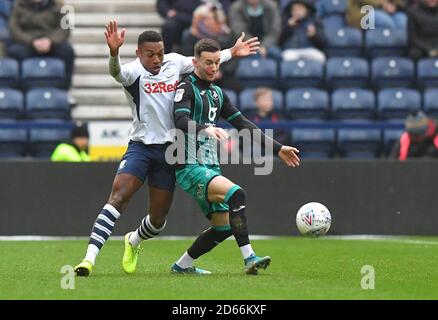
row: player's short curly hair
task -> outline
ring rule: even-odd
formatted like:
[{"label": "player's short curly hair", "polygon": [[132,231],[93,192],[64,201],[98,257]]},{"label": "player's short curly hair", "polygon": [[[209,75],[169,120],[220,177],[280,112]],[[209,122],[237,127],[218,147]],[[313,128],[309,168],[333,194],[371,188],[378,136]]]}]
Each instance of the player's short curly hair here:
[{"label": "player's short curly hair", "polygon": [[196,59],[197,58],[201,57],[202,52],[206,51],[207,52],[216,52],[221,50],[220,44],[216,41],[212,39],[205,38],[200,40],[195,44],[194,51]]},{"label": "player's short curly hair", "polygon": [[161,35],[157,32],[153,31],[146,31],[142,33],[141,33],[138,38],[138,46],[139,46],[146,42],[159,42],[163,41],[163,39]]}]

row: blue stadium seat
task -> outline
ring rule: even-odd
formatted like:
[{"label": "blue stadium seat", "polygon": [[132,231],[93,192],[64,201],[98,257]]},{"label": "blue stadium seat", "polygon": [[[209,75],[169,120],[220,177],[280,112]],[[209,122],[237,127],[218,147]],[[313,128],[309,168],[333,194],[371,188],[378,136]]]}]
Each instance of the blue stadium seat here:
[{"label": "blue stadium seat", "polygon": [[337,142],[338,150],[340,154],[343,158],[354,159],[371,159],[379,157],[381,150],[381,133],[379,129],[339,129],[338,132]]},{"label": "blue stadium seat", "polygon": [[0,17],[2,17],[6,19],[8,19],[10,15],[11,11],[11,2],[7,0],[0,0]]},{"label": "blue stadium seat", "polygon": [[371,29],[366,31],[365,38],[365,46],[368,56],[372,58],[376,57],[387,56],[405,56],[407,51],[407,31],[400,29],[401,30],[391,29]]},{"label": "blue stadium seat", "polygon": [[327,41],[327,46],[325,50],[328,57],[341,56],[362,56],[362,35],[361,31],[355,28],[349,27],[344,28],[337,29],[327,29],[325,30]]},{"label": "blue stadium seat", "polygon": [[291,133],[293,144],[295,146],[300,150],[300,158],[305,159],[327,159],[333,157],[335,152],[336,147],[335,140],[335,129],[293,129]]},{"label": "blue stadium seat", "polygon": [[318,87],[322,86],[324,77],[324,66],[322,63],[312,60],[299,59],[295,61],[282,61],[280,65],[280,82],[282,87],[286,90],[292,87]]},{"label": "blue stadium seat", "polygon": [[[254,115],[256,113],[256,109],[254,95],[256,89],[249,88],[242,91],[239,96],[240,104],[240,109],[245,115],[250,116]],[[274,109],[278,112],[283,112],[283,95],[280,91],[276,90],[272,90],[274,103]]]},{"label": "blue stadium seat", "polygon": [[68,95],[66,91],[54,88],[37,88],[31,90],[26,93],[26,113],[28,118],[33,119],[45,119],[43,118],[52,119],[70,119],[70,111],[68,99]]},{"label": "blue stadium seat", "polygon": [[259,87],[257,86],[275,87],[277,84],[277,64],[274,60],[266,58],[256,59],[258,58],[247,58],[239,61],[239,63],[235,75],[238,80],[246,87]]},{"label": "blue stadium seat", "polygon": [[25,59],[22,63],[22,83],[25,88],[40,87],[57,87],[61,88],[65,87],[66,76],[65,73],[65,66],[63,61],[59,59],[55,58],[41,58],[31,58]]},{"label": "blue stadium seat", "polygon": [[341,88],[343,89],[338,89],[333,92],[331,97],[332,115],[333,118],[342,119],[371,119],[375,117],[376,108],[375,97],[374,93],[370,90],[359,88]]},{"label": "blue stadium seat", "polygon": [[346,24],[345,15],[339,14],[329,14],[331,15],[324,16],[322,19],[322,23],[324,27],[325,30],[335,30],[346,27]]},{"label": "blue stadium seat", "polygon": [[417,90],[405,88],[389,88],[381,90],[378,94],[378,109],[379,117],[383,119],[403,119],[409,115],[409,113],[415,110],[421,109],[421,95]]},{"label": "blue stadium seat", "polygon": [[417,86],[421,88],[434,87],[438,87],[438,59],[434,58],[426,58],[418,61],[417,66]]},{"label": "blue stadium seat", "polygon": [[0,119],[18,119],[24,117],[24,100],[22,92],[15,89],[7,88],[0,88]]},{"label": "blue stadium seat", "polygon": [[393,148],[395,143],[399,140],[404,130],[400,129],[384,129],[383,134],[383,142],[384,152],[387,157],[391,152]]},{"label": "blue stadium seat", "polygon": [[286,94],[286,102],[285,107],[287,116],[292,119],[324,119],[328,117],[329,113],[329,97],[327,92],[319,89],[313,88],[303,88],[301,89],[293,89],[289,90]]},{"label": "blue stadium seat", "polygon": [[54,150],[59,143],[68,140],[70,136],[70,129],[30,129],[29,141],[31,145],[31,154],[33,157],[49,159],[51,155]]},{"label": "blue stadium seat", "polygon": [[327,63],[326,70],[326,85],[333,89],[341,87],[367,87],[369,83],[369,67],[367,61],[364,59],[356,57],[335,57],[329,59]]},{"label": "blue stadium seat", "polygon": [[325,0],[323,1],[318,1],[317,4],[318,13],[322,16],[325,16],[335,14],[345,15],[347,8],[348,4],[348,0]]},{"label": "blue stadium seat", "polygon": [[424,111],[429,115],[438,118],[438,88],[428,88],[430,89],[426,89],[423,95],[423,99]]},{"label": "blue stadium seat", "polygon": [[0,58],[0,87],[14,87],[14,88],[19,86],[19,66],[18,62],[14,59],[10,58]]},{"label": "blue stadium seat", "polygon": [[238,101],[238,97],[236,92],[230,89],[223,89],[224,92],[228,97],[229,98],[232,105],[238,108],[240,108]]},{"label": "blue stadium seat", "polygon": [[372,62],[372,82],[374,87],[378,89],[382,88],[395,87],[410,87],[414,85],[415,81],[414,73],[415,69],[414,62],[408,58],[390,57],[381,57],[375,58]]},{"label": "blue stadium seat", "polygon": [[0,41],[7,42],[9,39],[10,34],[9,31],[8,22],[5,18],[1,17],[0,18]]},{"label": "blue stadium seat", "polygon": [[0,128],[0,158],[10,158],[21,157],[26,154],[27,146],[27,129],[13,128],[8,129]]}]

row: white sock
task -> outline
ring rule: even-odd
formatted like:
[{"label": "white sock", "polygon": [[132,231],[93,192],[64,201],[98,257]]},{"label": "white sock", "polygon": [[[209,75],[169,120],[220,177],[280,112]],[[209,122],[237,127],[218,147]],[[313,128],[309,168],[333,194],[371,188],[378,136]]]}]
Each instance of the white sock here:
[{"label": "white sock", "polygon": [[192,266],[194,259],[188,255],[187,250],[176,263],[178,266],[184,269]]},{"label": "white sock", "polygon": [[137,248],[144,239],[142,239],[139,235],[137,230],[133,232],[130,235],[129,239],[129,243],[135,248]]},{"label": "white sock", "polygon": [[252,255],[253,253],[254,255],[254,252],[251,246],[251,244],[247,244],[247,245],[240,247],[241,252],[244,259],[245,259]]},{"label": "white sock", "polygon": [[87,250],[86,256],[85,256],[84,260],[86,260],[92,263],[93,266],[95,264],[95,260],[99,252],[99,248],[93,244],[89,244]]}]

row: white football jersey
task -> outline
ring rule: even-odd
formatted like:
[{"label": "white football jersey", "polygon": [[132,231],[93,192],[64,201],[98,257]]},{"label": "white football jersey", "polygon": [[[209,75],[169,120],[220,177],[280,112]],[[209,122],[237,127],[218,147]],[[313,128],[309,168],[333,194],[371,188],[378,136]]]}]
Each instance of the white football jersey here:
[{"label": "white football jersey", "polygon": [[[155,75],[148,72],[143,66],[138,58],[134,61],[120,66],[120,74],[114,78],[122,84],[132,110],[133,121],[130,136],[130,140],[139,141],[145,144],[162,144],[173,141],[173,136],[169,131],[174,128],[173,108],[175,91],[181,74],[191,73],[194,69],[192,61],[193,57],[186,57],[176,53],[170,53],[164,55],[163,63],[160,72]],[[221,53],[221,62],[227,61],[231,58],[231,54],[229,50],[223,50]]]}]

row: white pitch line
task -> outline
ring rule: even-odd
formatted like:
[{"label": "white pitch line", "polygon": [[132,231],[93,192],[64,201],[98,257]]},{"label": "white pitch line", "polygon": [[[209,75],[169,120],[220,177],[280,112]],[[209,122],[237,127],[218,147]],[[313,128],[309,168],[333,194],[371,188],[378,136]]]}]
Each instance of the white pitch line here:
[{"label": "white pitch line", "polygon": [[387,242],[407,244],[426,245],[438,245],[438,241],[424,240],[419,240],[411,239],[401,236],[395,236],[373,235],[346,235],[344,236],[329,236],[323,237],[320,239],[331,240],[336,240],[353,241],[357,240],[362,241],[366,241]]},{"label": "white pitch line", "polygon": [[[65,240],[69,241],[74,240],[80,240],[82,241],[89,240],[89,237],[85,237],[81,236],[81,237],[68,236],[62,237],[64,236],[43,236],[28,235],[24,236],[0,236],[0,241],[54,241]],[[156,240],[194,240],[197,236],[158,236],[147,241]],[[262,235],[251,235],[250,238],[252,240],[264,240],[273,239],[278,237]],[[117,240],[122,240],[125,238],[122,236],[111,236],[109,241],[114,240],[119,241]],[[235,240],[231,237],[226,240]]]}]

